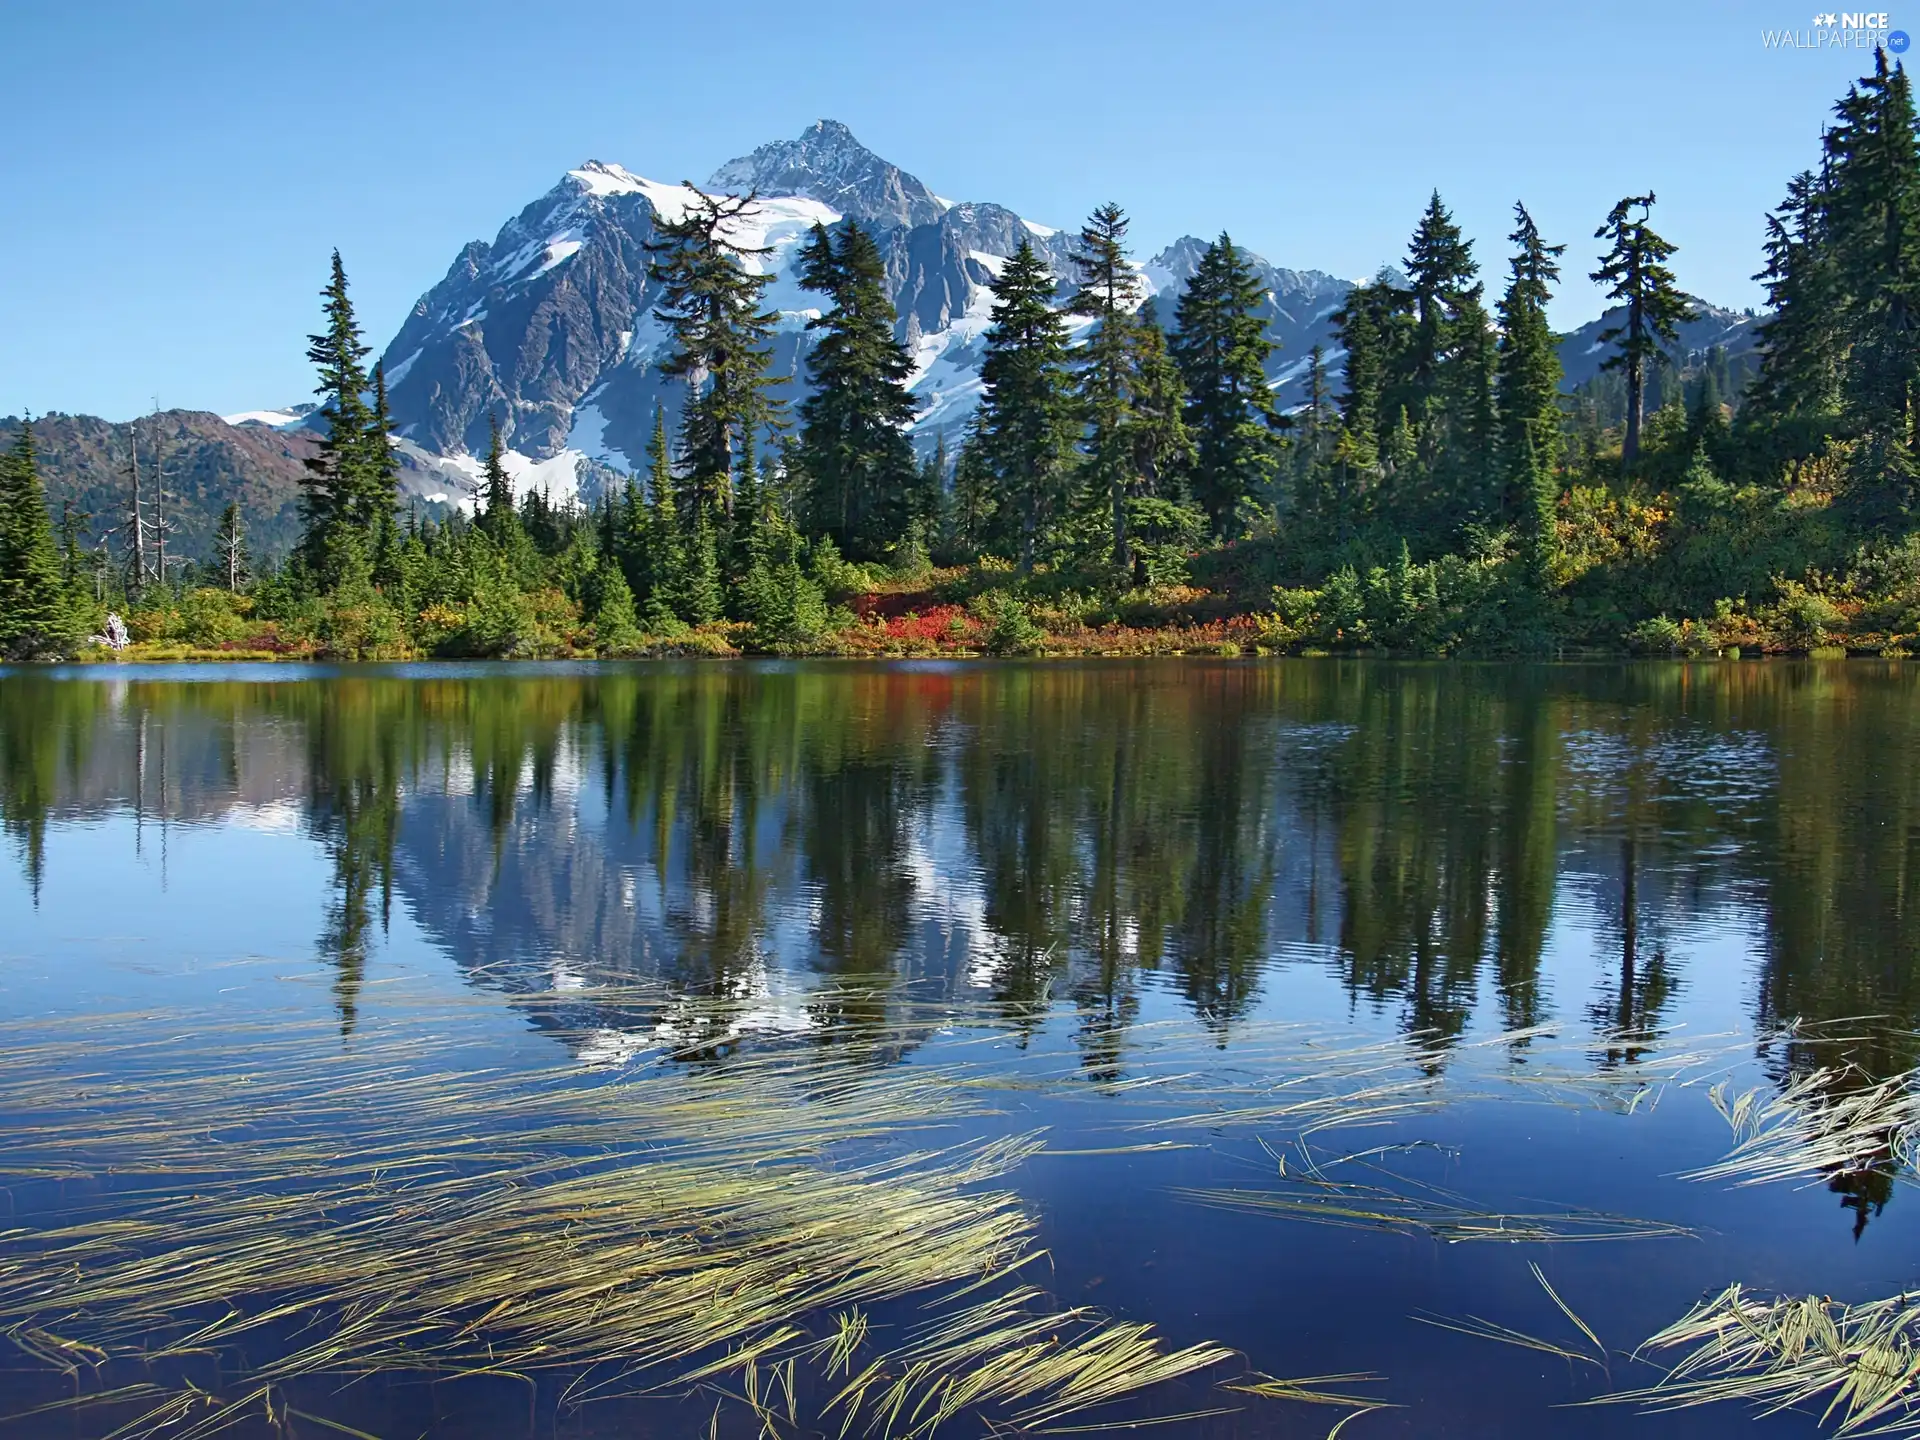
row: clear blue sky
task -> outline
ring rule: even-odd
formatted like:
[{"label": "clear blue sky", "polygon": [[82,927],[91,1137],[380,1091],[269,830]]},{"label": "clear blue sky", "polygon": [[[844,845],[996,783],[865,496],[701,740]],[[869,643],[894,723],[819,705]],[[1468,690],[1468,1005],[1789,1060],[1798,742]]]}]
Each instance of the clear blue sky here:
[{"label": "clear blue sky", "polygon": [[1653,188],[1683,285],[1724,305],[1753,305],[1762,217],[1793,172],[1812,163],[1827,107],[1870,61],[1862,51],[1766,51],[1762,28],[1808,26],[1802,0],[1401,4],[1108,0],[1102,5],[1011,0],[692,4],[639,0],[209,3],[205,0],[8,0],[2,34],[8,55],[0,163],[0,414],[55,409],[126,418],[152,402],[228,411],[297,401],[312,385],[302,353],[331,247],[342,249],[369,337],[381,346],[467,238],[485,237],[582,159],[600,157],[660,179],[703,178],[720,162],[828,115],[948,198],[997,200],[1036,220],[1067,226],[1109,197],[1128,207],[1143,254],[1184,232],[1231,235],[1276,263],[1358,276],[1399,255],[1426,194],[1437,185],[1471,235],[1497,289],[1512,201],[1523,197],[1550,238],[1569,241],[1569,281],[1555,319],[1568,327],[1596,314],[1590,233],[1620,194]]}]

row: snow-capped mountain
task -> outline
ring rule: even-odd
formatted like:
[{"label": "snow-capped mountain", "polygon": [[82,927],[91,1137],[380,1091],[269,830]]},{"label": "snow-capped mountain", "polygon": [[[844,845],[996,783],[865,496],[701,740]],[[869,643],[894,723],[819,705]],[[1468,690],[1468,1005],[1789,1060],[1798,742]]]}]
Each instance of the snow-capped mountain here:
[{"label": "snow-capped mountain", "polygon": [[[492,242],[470,241],[414,309],[382,353],[408,490],[431,498],[467,501],[487,442],[489,414],[500,417],[515,485],[591,497],[620,473],[641,469],[656,404],[674,421],[682,387],[659,374],[671,342],[654,311],[658,288],[647,278],[647,248],[660,221],[677,218],[698,192],[595,159],[581,165],[504,225]],[[757,195],[758,204],[735,228],[741,246],[768,251],[746,263],[774,277],[765,301],[779,316],[772,367],[790,404],[802,398],[809,322],[823,301],[796,280],[797,252],[813,226],[852,218],[871,230],[884,258],[900,338],[914,360],[915,441],[923,450],[958,436],[980,396],[979,368],[992,301],[989,285],[1023,239],[1032,242],[1067,290],[1073,235],[988,202],[955,203],[863,146],[843,123],[821,119],[793,140],[770,143],[718,167],[701,188],[708,194]],[[1279,268],[1250,254],[1266,290],[1267,331],[1277,346],[1267,370],[1282,405],[1299,403],[1312,345],[1323,344],[1330,375],[1341,368],[1331,320],[1354,282],[1325,273]],[[1171,326],[1178,298],[1194,273],[1207,243],[1187,235],[1140,265],[1162,323]],[[1750,319],[1715,310],[1683,338],[1692,349],[1723,340],[1750,348]],[[1571,383],[1590,374],[1597,360],[1585,354],[1598,322],[1562,345]],[[233,418],[255,425],[309,425],[304,416],[261,411]]]},{"label": "snow-capped mountain", "polygon": [[[588,160],[506,224],[493,241],[466,244],[440,282],[422,296],[383,354],[393,411],[408,459],[410,487],[460,498],[485,446],[489,412],[501,417],[516,485],[544,485],[557,495],[595,492],[615,473],[640,468],[657,403],[674,415],[681,388],[658,374],[670,342],[653,309],[658,289],[646,278],[647,251],[657,221],[677,217],[696,196],[688,186],[647,179],[614,163]],[[712,194],[757,194],[759,205],[739,226],[739,243],[772,252],[748,263],[776,277],[765,299],[780,315],[773,366],[791,403],[802,395],[807,322],[819,314],[820,299],[796,282],[797,251],[814,224],[853,218],[872,231],[885,259],[901,339],[915,360],[916,442],[927,448],[962,428],[979,398],[978,368],[991,305],[990,282],[1023,238],[1032,242],[1065,285],[1071,235],[991,203],[954,203],[864,147],[842,123],[822,119],[795,139],[769,144],[719,167],[701,188]],[[1281,347],[1271,368],[1277,387],[1290,388],[1349,285],[1333,276],[1260,264],[1271,291],[1270,332]],[[1166,322],[1204,247],[1189,236],[1142,266]],[[273,424],[269,411],[246,417]]]}]

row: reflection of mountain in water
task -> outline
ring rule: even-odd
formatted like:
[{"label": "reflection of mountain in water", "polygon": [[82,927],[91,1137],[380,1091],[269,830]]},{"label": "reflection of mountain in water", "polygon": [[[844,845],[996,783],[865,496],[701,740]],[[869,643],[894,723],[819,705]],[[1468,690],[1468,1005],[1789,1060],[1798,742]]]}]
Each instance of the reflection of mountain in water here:
[{"label": "reflection of mountain in water", "polygon": [[[37,879],[49,822],[128,812],[147,822],[299,826],[326,850],[336,877],[318,941],[337,968],[342,1025],[355,1023],[359,974],[395,898],[475,982],[546,1000],[535,1010],[599,1032],[747,1025],[796,1012],[772,998],[848,984],[921,999],[987,998],[1018,1025],[1071,1001],[1090,1070],[1115,1074],[1146,989],[1165,989],[1226,1035],[1277,963],[1319,966],[1362,1002],[1445,1040],[1475,1023],[1516,1028],[1565,1014],[1609,1032],[1598,1061],[1627,1064],[1668,1025],[1685,992],[1687,935],[1736,918],[1766,940],[1753,1011],[1759,1020],[1873,1013],[1920,1019],[1906,846],[1920,792],[1911,676],[1896,668],[1787,666],[1501,668],[1325,664],[642,668],[349,674],[296,683],[59,680],[15,674],[0,682],[0,819]],[[1541,967],[1555,933],[1593,946],[1588,993],[1548,995]],[[699,1002],[678,1018],[623,1010],[602,988],[643,979]],[[1902,1048],[1866,1057],[1874,1074],[1910,1063]]]}]

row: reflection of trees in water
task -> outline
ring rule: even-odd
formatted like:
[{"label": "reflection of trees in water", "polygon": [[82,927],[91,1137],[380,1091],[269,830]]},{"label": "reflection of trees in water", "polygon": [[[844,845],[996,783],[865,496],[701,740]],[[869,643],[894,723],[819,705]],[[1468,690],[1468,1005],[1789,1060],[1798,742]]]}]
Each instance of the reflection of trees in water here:
[{"label": "reflection of trees in water", "polygon": [[[1912,913],[1920,786],[1914,675],[1896,666],[1498,667],[1332,663],[937,667],[663,667],[411,679],[360,673],[313,684],[104,684],[11,676],[0,687],[0,818],[38,892],[50,817],[116,806],[203,815],[254,792],[270,760],[332,862],[335,883],[320,946],[337,969],[342,1025],[353,1025],[368,947],[399,886],[450,950],[490,983],[538,990],[560,965],[595,980],[656,975],[747,1012],[783,964],[851,980],[984,989],[1027,1024],[1069,998],[1090,1074],[1119,1073],[1144,984],[1162,983],[1226,1036],[1282,947],[1317,946],[1351,993],[1441,1037],[1460,1034],[1487,995],[1509,1029],[1551,1017],[1540,976],[1561,879],[1576,854],[1598,875],[1602,987],[1588,1018],[1623,1039],[1605,1058],[1623,1064],[1666,1023],[1684,967],[1669,937],[1740,887],[1764,909],[1767,942],[1755,1010],[1762,1021],[1875,1013],[1920,1026],[1920,929]],[[1873,1075],[1913,1065],[1911,1046],[1883,1039],[1853,1057]],[[152,766],[167,746],[167,799],[157,804]],[[257,754],[268,732],[293,749]]]}]

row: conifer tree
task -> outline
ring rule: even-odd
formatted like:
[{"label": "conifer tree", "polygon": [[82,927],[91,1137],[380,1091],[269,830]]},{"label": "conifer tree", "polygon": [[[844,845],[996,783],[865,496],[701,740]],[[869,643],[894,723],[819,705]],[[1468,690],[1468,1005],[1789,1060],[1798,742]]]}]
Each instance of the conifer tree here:
[{"label": "conifer tree", "polygon": [[1856,516],[1872,526],[1891,526],[1912,508],[1920,482],[1920,458],[1916,458],[1916,406],[1920,401],[1920,148],[1909,76],[1878,49],[1873,73],[1859,81],[1836,108],[1837,120],[1825,136],[1830,187],[1824,217],[1827,251],[1843,267],[1847,282],[1838,310],[1849,352],[1842,373],[1842,402],[1849,430],[1856,434],[1848,496]]},{"label": "conifer tree", "polygon": [[1601,364],[1602,371],[1621,370],[1626,381],[1627,401],[1623,462],[1631,466],[1638,457],[1644,418],[1646,384],[1650,367],[1657,364],[1665,346],[1677,342],[1679,324],[1691,318],[1691,309],[1665,262],[1677,248],[1654,232],[1648,223],[1655,196],[1651,194],[1625,197],[1617,203],[1594,236],[1611,242],[1591,280],[1608,285],[1608,296],[1626,308],[1625,321],[1602,332],[1598,343],[1615,345],[1615,351]]},{"label": "conifer tree", "polygon": [[321,397],[320,415],[326,427],[316,454],[305,461],[302,553],[312,571],[331,584],[325,565],[334,529],[366,521],[360,509],[374,484],[369,475],[367,434],[373,420],[364,397],[368,378],[362,362],[368,354],[354,313],[342,260],[337,250],[332,254],[330,282],[323,291],[325,326],[321,333],[309,336],[308,358],[319,371],[315,393]]},{"label": "conifer tree", "polygon": [[479,528],[502,549],[508,548],[521,527],[515,505],[511,480],[504,465],[504,444],[497,416],[489,412],[489,444],[479,488]]},{"label": "conifer tree", "polygon": [[23,419],[10,450],[0,457],[0,656],[13,659],[53,658],[70,652],[81,636],[73,596],[65,582],[38,468],[37,452],[31,422]]},{"label": "conifer tree", "polygon": [[1129,260],[1125,242],[1129,222],[1119,204],[1108,203],[1098,207],[1080,231],[1078,248],[1070,254],[1078,286],[1067,309],[1092,321],[1075,356],[1080,402],[1087,429],[1083,444],[1086,479],[1092,493],[1106,503],[1112,564],[1120,570],[1130,566],[1126,504],[1136,485],[1136,466],[1131,423],[1139,324],[1134,315],[1141,297],[1142,282]]},{"label": "conifer tree", "polygon": [[1442,365],[1455,348],[1462,304],[1470,298],[1477,300],[1480,292],[1475,280],[1478,270],[1471,247],[1435,189],[1409,243],[1407,300],[1414,320],[1407,345],[1390,380],[1386,404],[1404,408],[1411,417],[1424,413],[1440,391]]},{"label": "conifer tree", "polygon": [[1002,520],[1010,522],[1008,537],[1023,569],[1030,569],[1064,511],[1071,492],[1076,415],[1069,368],[1067,332],[1062,314],[1052,306],[1053,278],[1025,238],[991,286],[995,299],[980,374],[985,387],[979,434],[983,458],[999,484]]},{"label": "conifer tree", "polygon": [[1510,281],[1499,306],[1502,334],[1499,348],[1497,405],[1499,417],[1498,461],[1503,487],[1499,519],[1502,524],[1527,526],[1542,500],[1538,490],[1543,475],[1551,480],[1558,466],[1561,446],[1560,385],[1563,371],[1546,310],[1560,273],[1558,258],[1567,247],[1546,244],[1524,204],[1515,203],[1516,228],[1508,238],[1516,248],[1510,263]]},{"label": "conifer tree", "polygon": [[732,236],[756,208],[757,196],[721,197],[700,194],[678,219],[657,222],[657,239],[648,243],[648,277],[662,287],[655,309],[674,338],[676,350],[661,366],[662,373],[685,380],[689,391],[682,413],[681,458],[687,469],[684,521],[694,521],[700,508],[731,512],[735,455],[746,434],[770,427],[778,418],[778,408],[769,392],[770,339],[777,317],[759,307],[774,275],[750,273],[741,262],[773,253],[769,248],[742,246]]},{"label": "conifer tree", "polygon": [[1191,491],[1208,515],[1215,538],[1229,539],[1239,532],[1242,507],[1269,487],[1276,463],[1271,431],[1278,422],[1263,365],[1276,346],[1267,337],[1260,309],[1266,297],[1254,270],[1225,232],[1208,247],[1177,307],[1177,328],[1172,347],[1187,391],[1185,420],[1196,447]]},{"label": "conifer tree", "polygon": [[894,334],[895,312],[885,290],[885,264],[869,233],[850,220],[834,236],[818,224],[801,257],[801,284],[829,298],[830,308],[807,326],[817,337],[806,363],[813,390],[800,406],[801,427],[797,456],[805,481],[804,513],[811,531],[831,535],[844,554],[859,560],[879,559],[906,531],[917,470],[906,430],[915,410],[905,385],[913,364]]},{"label": "conifer tree", "polygon": [[[1782,206],[1766,217],[1765,266],[1754,278],[1765,285],[1769,314],[1756,331],[1762,366],[1746,394],[1742,423],[1749,432],[1809,421],[1823,431],[1838,414],[1846,335],[1839,309],[1844,290],[1827,228],[1828,180],[1824,172],[1803,171],[1791,179]],[[1804,453],[1814,453],[1816,440]]]},{"label": "conifer tree", "polygon": [[653,432],[648,446],[649,476],[647,491],[642,597],[642,621],[649,633],[671,631],[678,622],[676,604],[684,586],[685,551],[678,499],[663,409],[656,405]]},{"label": "conifer tree", "polygon": [[1186,422],[1186,390],[1180,370],[1171,353],[1152,296],[1142,304],[1130,333],[1128,412],[1124,434],[1131,452],[1135,496],[1184,503],[1186,496],[1186,478],[1195,458],[1195,444]]},{"label": "conifer tree", "polygon": [[373,404],[365,437],[365,463],[360,485],[354,496],[354,522],[369,530],[394,529],[400,477],[399,462],[392,443],[392,423],[383,361],[376,363],[372,376]]},{"label": "conifer tree", "polygon": [[968,564],[987,552],[993,536],[998,506],[997,483],[988,455],[982,413],[976,410],[954,466],[953,491],[946,548],[953,557]]}]

